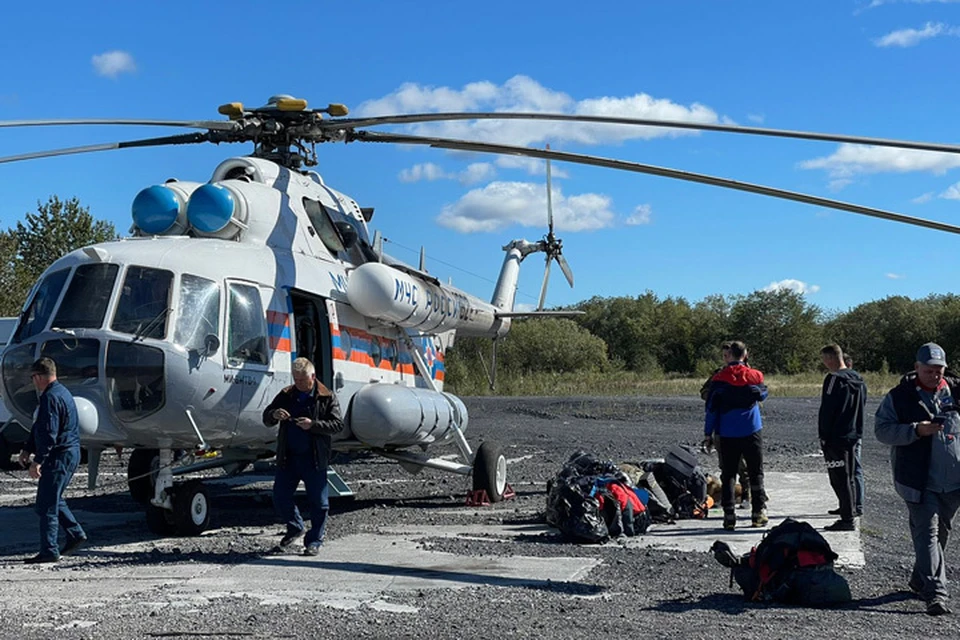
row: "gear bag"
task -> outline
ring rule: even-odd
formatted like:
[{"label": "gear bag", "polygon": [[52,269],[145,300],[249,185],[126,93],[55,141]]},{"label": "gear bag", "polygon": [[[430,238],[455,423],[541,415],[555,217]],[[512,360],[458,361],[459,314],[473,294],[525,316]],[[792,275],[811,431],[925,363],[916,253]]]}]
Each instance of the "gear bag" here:
[{"label": "gear bag", "polygon": [[731,569],[730,587],[736,581],[747,599],[754,601],[772,601],[816,607],[829,606],[850,602],[852,598],[847,580],[835,571],[833,564],[838,557],[824,537],[808,523],[788,517],[780,524],[770,529],[759,545],[746,554],[738,557],[725,542],[716,541],[711,548],[715,558],[722,565]]}]

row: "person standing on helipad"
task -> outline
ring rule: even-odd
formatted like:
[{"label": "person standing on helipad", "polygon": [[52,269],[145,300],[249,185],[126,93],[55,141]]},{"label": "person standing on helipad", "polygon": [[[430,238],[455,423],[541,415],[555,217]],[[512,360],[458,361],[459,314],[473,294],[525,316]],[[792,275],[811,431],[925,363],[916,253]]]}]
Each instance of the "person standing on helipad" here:
[{"label": "person standing on helipad", "polygon": [[[87,536],[65,502],[63,495],[80,462],[80,444],[78,414],[74,399],[65,386],[58,381],[56,364],[51,358],[45,357],[34,362],[31,368],[31,381],[40,394],[37,416],[32,426],[31,433],[19,457],[20,465],[29,468],[29,475],[38,481],[35,509],[40,518],[40,553],[27,559],[26,563],[51,563],[59,561],[61,555],[69,555],[86,542]],[[58,541],[60,527],[64,529],[67,539],[61,550]]]},{"label": "person standing on helipad", "polygon": [[926,343],[916,353],[915,371],[904,376],[898,385],[886,395],[876,413],[875,434],[879,441],[890,446],[895,489],[907,504],[910,531],[915,553],[915,560],[908,587],[926,602],[926,612],[931,616],[951,613],[946,604],[948,597],[945,549],[953,519],[960,505],[960,421],[955,404],[960,396],[960,379],[945,370],[947,365],[945,350],[936,343]]}]

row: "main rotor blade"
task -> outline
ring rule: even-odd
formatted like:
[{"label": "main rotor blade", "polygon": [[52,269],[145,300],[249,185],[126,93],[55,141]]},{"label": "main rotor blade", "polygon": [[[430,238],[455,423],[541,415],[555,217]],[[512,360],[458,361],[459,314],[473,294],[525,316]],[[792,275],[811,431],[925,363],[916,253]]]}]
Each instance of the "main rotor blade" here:
[{"label": "main rotor blade", "polygon": [[549,253],[546,258],[545,268],[537,310],[542,312],[545,301],[549,278],[552,257]]},{"label": "main rotor blade", "polygon": [[179,121],[157,120],[125,119],[53,119],[49,120],[24,120],[0,121],[0,128],[19,127],[48,126],[97,125],[129,125],[177,127],[228,131],[238,128],[234,122],[226,121]]},{"label": "main rotor blade", "polygon": [[572,272],[566,260],[562,254],[558,254],[556,258],[561,270],[572,289],[574,286],[574,280]]},{"label": "main rotor blade", "polygon": [[960,153],[960,145],[891,139],[840,134],[773,129],[769,128],[655,119],[528,112],[451,112],[396,115],[365,118],[327,120],[319,123],[318,127],[350,130],[367,127],[391,124],[409,124],[446,121],[493,120],[540,120],[639,126],[725,132],[753,135],[871,145],[951,153]]},{"label": "main rotor blade", "polygon": [[98,144],[27,153],[12,156],[0,157],[0,164],[40,158],[59,156],[138,147],[196,143],[208,141],[207,133],[192,133],[180,135],[130,141]]},{"label": "main rotor blade", "polygon": [[461,140],[369,132],[356,132],[347,139],[370,142],[386,142],[425,145],[437,148],[521,156],[564,161],[665,177],[765,195],[782,199],[800,202],[952,233],[960,235],[960,227],[936,221],[918,218],[884,210],[767,186],[658,166],[574,153],[489,143],[474,142]]}]

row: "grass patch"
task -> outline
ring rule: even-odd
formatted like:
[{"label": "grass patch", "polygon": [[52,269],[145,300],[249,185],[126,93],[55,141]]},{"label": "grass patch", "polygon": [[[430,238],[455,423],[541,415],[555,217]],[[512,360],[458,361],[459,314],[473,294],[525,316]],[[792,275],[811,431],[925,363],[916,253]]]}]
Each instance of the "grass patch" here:
[{"label": "grass patch", "polygon": [[[476,379],[448,385],[446,390],[460,395],[475,396],[573,396],[584,395],[627,396],[634,395],[679,397],[684,396],[699,396],[700,388],[704,382],[704,378],[675,377],[660,375],[644,375],[633,372],[612,372],[562,373],[543,373],[521,374],[499,372],[496,391],[491,391],[485,380]],[[824,375],[816,373],[770,376],[765,381],[771,397],[820,397]],[[898,383],[900,374],[865,373],[864,377],[867,381],[869,396],[882,396]]]}]

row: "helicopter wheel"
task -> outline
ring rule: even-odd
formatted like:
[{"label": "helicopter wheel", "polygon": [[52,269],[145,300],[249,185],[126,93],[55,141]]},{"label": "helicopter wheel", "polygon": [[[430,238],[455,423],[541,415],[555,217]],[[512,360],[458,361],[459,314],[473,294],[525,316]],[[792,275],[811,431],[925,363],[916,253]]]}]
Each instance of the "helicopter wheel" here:
[{"label": "helicopter wheel", "polygon": [[174,520],[173,513],[165,509],[150,504],[146,504],[146,522],[149,530],[153,533],[160,536],[167,536],[176,533],[176,524]]},{"label": "helicopter wheel", "polygon": [[473,466],[473,490],[485,490],[491,503],[501,502],[506,488],[506,460],[501,447],[491,442],[483,442],[477,450]]},{"label": "helicopter wheel", "polygon": [[[156,479],[156,472],[159,465],[159,452],[155,449],[135,449],[130,456],[127,473],[129,491],[132,498],[139,504],[148,505],[154,494],[154,487]],[[144,475],[152,472],[152,475]]]},{"label": "helicopter wheel", "polygon": [[173,502],[173,519],[179,534],[185,536],[194,536],[198,535],[207,529],[210,523],[210,500],[206,489],[200,481],[189,481],[178,486],[174,489]]}]

